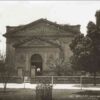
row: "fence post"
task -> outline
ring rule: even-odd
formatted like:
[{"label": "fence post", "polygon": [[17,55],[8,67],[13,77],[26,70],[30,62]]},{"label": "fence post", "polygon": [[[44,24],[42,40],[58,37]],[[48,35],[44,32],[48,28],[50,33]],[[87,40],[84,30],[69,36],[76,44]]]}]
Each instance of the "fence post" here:
[{"label": "fence post", "polygon": [[82,76],[80,76],[80,85],[82,91]]},{"label": "fence post", "polygon": [[25,75],[24,77],[24,90],[25,88]]},{"label": "fence post", "polygon": [[53,87],[53,75],[52,77],[52,80],[51,81]]}]

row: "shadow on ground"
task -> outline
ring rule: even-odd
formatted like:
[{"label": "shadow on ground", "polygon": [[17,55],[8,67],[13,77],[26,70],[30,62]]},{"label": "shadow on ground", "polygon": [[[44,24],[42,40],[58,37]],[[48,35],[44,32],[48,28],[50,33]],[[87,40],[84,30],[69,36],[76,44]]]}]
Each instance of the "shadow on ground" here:
[{"label": "shadow on ground", "polygon": [[[75,90],[61,89],[54,89],[53,92],[53,96],[52,94],[53,98],[52,100],[100,100],[100,98],[93,97],[93,94],[95,94],[95,93],[99,95],[100,93],[100,91],[96,91],[98,92],[94,91],[95,92],[90,91],[82,91],[78,89],[79,90]],[[35,95],[35,90],[33,89],[7,89],[7,92],[5,93],[4,94],[3,89],[0,89],[0,100],[36,100],[35,97],[36,93]],[[84,97],[83,94],[86,94],[89,93],[92,95],[92,98],[90,95],[90,97],[85,95]]]}]

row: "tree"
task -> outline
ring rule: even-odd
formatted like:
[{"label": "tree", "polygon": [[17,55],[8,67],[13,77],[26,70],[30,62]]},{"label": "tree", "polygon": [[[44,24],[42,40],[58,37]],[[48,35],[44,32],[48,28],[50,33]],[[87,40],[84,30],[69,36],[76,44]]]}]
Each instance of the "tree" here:
[{"label": "tree", "polygon": [[[64,75],[66,75],[67,74],[68,76],[68,72],[69,70],[71,73],[69,66],[69,62],[66,62],[65,59],[64,51],[63,42],[59,40],[55,40],[57,41],[49,41],[56,44],[55,45],[58,47],[60,52],[59,53],[59,57],[57,58],[54,57],[54,55],[52,55],[48,58],[47,63],[48,67],[57,75],[59,76]],[[69,72],[69,74],[70,74],[70,73]],[[66,72],[67,72],[67,73],[66,73]]]},{"label": "tree", "polygon": [[91,62],[92,70],[91,70],[94,74],[94,78],[95,82],[94,80],[95,83],[94,83],[96,86],[96,73],[99,72],[100,72],[99,69],[100,71],[100,31],[99,27],[92,22],[91,21],[88,23],[87,30],[88,28],[87,35],[92,41],[92,48],[93,46],[91,54],[93,56],[91,57],[92,61],[91,60],[92,64]]},{"label": "tree", "polygon": [[1,57],[3,58],[0,60],[0,74],[1,82],[3,83],[4,87],[4,92],[6,92],[7,84],[9,82],[12,75],[14,71],[12,66],[9,66],[9,65],[5,59],[5,57]]},{"label": "tree", "polygon": [[0,64],[0,75],[1,81],[4,85],[4,91],[5,93],[6,89],[8,78],[8,77],[7,73],[8,75],[7,71],[6,66],[4,61],[1,61]]},{"label": "tree", "polygon": [[100,41],[100,36],[99,31],[96,26],[93,22],[89,22],[87,29],[88,27],[88,34],[85,36],[81,34],[79,36],[75,37],[71,44],[70,43],[70,47],[73,53],[73,57],[72,55],[71,60],[72,67],[76,70],[84,71],[89,72],[94,74],[94,85],[96,85],[96,73],[99,72],[100,68],[99,65],[100,67],[100,45],[99,47]]},{"label": "tree", "polygon": [[95,69],[93,60],[94,58],[93,57],[92,50],[93,52],[93,47],[91,39],[87,36],[82,35],[84,34],[79,34],[81,35],[76,36],[70,45],[71,51],[72,49],[73,54],[70,59],[71,59],[71,64],[73,69],[77,71],[82,71],[89,72],[92,73],[90,72],[95,72],[94,68]]},{"label": "tree", "polygon": [[70,45],[71,51],[72,49],[73,55],[71,56],[71,60],[72,68],[76,70],[82,70],[80,71],[84,70],[86,71],[90,68],[87,67],[89,62],[88,63],[88,58],[89,58],[92,45],[91,46],[91,41],[88,37],[84,37],[84,36],[85,35],[81,34],[77,36],[76,36]]},{"label": "tree", "polygon": [[50,71],[53,71],[56,75],[60,76],[62,73],[62,68],[61,64],[62,66],[61,62],[62,63],[60,58],[56,58],[56,60],[52,54],[48,59],[47,62],[48,67],[52,70]]},{"label": "tree", "polygon": [[62,60],[60,57],[56,58],[52,55],[48,58],[47,63],[48,67],[50,68],[52,72],[54,72],[57,76],[66,75],[71,75],[72,73],[72,69],[70,67],[70,63],[65,61],[63,63]]}]

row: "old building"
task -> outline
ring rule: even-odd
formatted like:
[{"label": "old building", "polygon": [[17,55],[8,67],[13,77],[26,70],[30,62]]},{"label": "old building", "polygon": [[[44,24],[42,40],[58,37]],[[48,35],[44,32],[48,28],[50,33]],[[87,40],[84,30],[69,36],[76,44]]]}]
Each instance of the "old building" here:
[{"label": "old building", "polygon": [[58,47],[62,46],[64,52],[65,60],[68,61],[72,53],[69,47],[69,45],[74,36],[80,33],[80,25],[66,25],[68,24],[62,25],[46,20],[47,19],[40,19],[26,25],[16,26],[18,27],[7,26],[7,31],[4,35],[6,38],[6,47],[7,61],[8,61],[10,65],[14,67],[18,76],[20,76],[24,75],[34,77],[32,76],[39,75],[47,75],[51,74],[50,69],[47,64],[47,60],[52,56],[55,59],[59,58],[60,52],[60,48]]}]

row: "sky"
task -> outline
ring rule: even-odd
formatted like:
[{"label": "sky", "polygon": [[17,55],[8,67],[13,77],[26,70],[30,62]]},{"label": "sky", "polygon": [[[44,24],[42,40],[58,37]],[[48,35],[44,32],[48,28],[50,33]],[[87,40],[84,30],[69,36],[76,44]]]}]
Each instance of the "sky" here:
[{"label": "sky", "polygon": [[97,10],[100,10],[100,1],[0,1],[0,51],[1,53],[5,53],[6,49],[6,39],[2,36],[6,31],[6,26],[15,26],[27,24],[32,22],[41,18],[45,18],[51,21],[56,22],[59,24],[66,24],[75,25],[80,24],[81,26],[81,32],[85,34],[86,34],[87,30],[86,28],[89,21],[93,21],[95,24],[95,14]]}]

